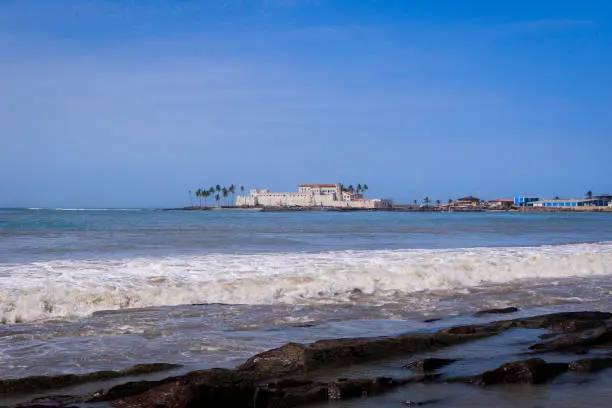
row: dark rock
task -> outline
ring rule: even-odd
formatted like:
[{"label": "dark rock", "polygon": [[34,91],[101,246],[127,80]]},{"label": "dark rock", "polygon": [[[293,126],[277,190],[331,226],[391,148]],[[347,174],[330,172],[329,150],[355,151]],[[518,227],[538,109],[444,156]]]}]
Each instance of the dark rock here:
[{"label": "dark rock", "polygon": [[39,391],[47,389],[58,388],[73,385],[122,377],[139,375],[168,370],[181,367],[182,365],[159,363],[153,364],[141,364],[118,371],[100,371],[84,374],[73,374],[49,376],[35,376],[13,379],[8,379],[0,380],[0,393],[7,394],[34,390]]},{"label": "dark rock", "polygon": [[308,346],[296,343],[289,343],[278,348],[269,350],[249,358],[244,364],[240,365],[237,370],[260,373],[264,373],[264,377],[268,375],[272,377],[279,376],[306,371],[307,359],[306,353]]},{"label": "dark rock", "polygon": [[519,309],[515,307],[507,307],[505,308],[499,308],[483,310],[479,311],[475,313],[475,316],[479,316],[491,314],[506,314],[511,313],[518,312]]},{"label": "dark rock", "polygon": [[290,388],[257,388],[252,399],[252,407],[273,408],[288,407],[311,404],[326,401],[328,397],[328,393],[326,385],[321,383],[309,382]]},{"label": "dark rock", "polygon": [[406,383],[406,381],[391,379],[393,378],[382,377],[371,380],[371,379],[362,380],[360,379],[350,379],[336,381],[328,384],[327,388],[329,400],[335,400],[359,397],[366,397],[380,394],[397,387]]},{"label": "dark rock", "polygon": [[118,373],[122,376],[133,376],[170,370],[182,367],[183,366],[179,364],[157,363],[150,363],[148,364],[138,364],[119,371]]},{"label": "dark rock", "polygon": [[512,328],[547,329],[557,333],[573,333],[600,327],[606,325],[607,320],[612,320],[612,313],[596,312],[564,312],[525,318],[498,321],[491,323],[461,326],[452,327],[441,331],[452,334],[496,334]]},{"label": "dark rock", "polygon": [[[223,369],[202,370],[158,381],[131,382],[98,392],[88,397],[70,397],[33,401],[24,407],[55,407],[59,408],[107,401],[117,408],[188,408],[203,406],[275,408],[295,406],[338,399],[375,395],[408,383],[439,381],[440,375],[426,373],[440,367],[435,365],[455,361],[446,359],[426,359],[408,364],[424,371],[424,375],[407,379],[380,378],[376,379],[345,379],[327,383],[310,381],[299,378],[288,378],[316,370],[361,363],[374,360],[429,351],[495,335],[513,328],[548,329],[558,334],[545,340],[532,348],[539,351],[558,350],[586,350],[590,347],[609,343],[612,339],[607,325],[612,321],[612,314],[599,312],[555,313],[554,314],[475,325],[454,327],[433,333],[410,333],[394,337],[373,337],[324,340],[307,345],[292,343],[258,354],[233,370]],[[534,358],[506,364],[478,376],[466,378],[444,379],[449,382],[458,381],[485,385],[503,383],[543,383],[568,369],[568,363],[548,363],[540,359]],[[6,389],[37,390],[42,387],[71,385],[80,382],[139,374],[177,367],[173,365],[140,365],[121,371],[105,371],[86,375],[85,381],[80,376],[36,377],[25,379],[0,381],[0,385]],[[612,366],[610,358],[578,360],[570,364],[573,371],[592,372]]]},{"label": "dark rock", "polygon": [[530,350],[541,352],[548,352],[552,351],[565,352],[580,352],[592,345],[609,340],[611,336],[611,329],[605,326],[600,326],[594,329],[576,333],[571,333],[557,336],[550,340],[538,343],[530,347]]},{"label": "dark rock", "polygon": [[218,369],[211,369],[192,372],[185,375],[167,379],[160,384],[141,393],[113,400],[113,406],[118,408],[156,407],[161,408],[182,408],[204,406],[248,407],[252,403],[256,388],[253,381],[234,370]]},{"label": "dark rock", "polygon": [[382,394],[402,385],[413,382],[417,382],[422,379],[396,379],[384,377],[372,379],[340,379],[328,383],[300,380],[284,380],[269,384],[264,388],[256,389],[254,400],[254,407],[288,407],[328,401],[344,400],[352,398],[362,398]]},{"label": "dark rock", "polygon": [[446,333],[457,335],[493,335],[498,334],[512,327],[512,324],[509,322],[494,322],[481,325],[477,325],[457,326],[442,330],[441,332]]},{"label": "dark rock", "polygon": [[416,371],[432,371],[455,362],[457,359],[432,358],[426,358],[424,359],[411,361],[402,367],[405,368]]},{"label": "dark rock", "polygon": [[588,358],[570,362],[568,367],[570,371],[583,372],[591,373],[598,372],[605,369],[612,367],[612,358]]},{"label": "dark rock", "polygon": [[547,329],[559,333],[567,333],[578,332],[602,326],[606,324],[606,320],[612,319],[612,313],[596,312],[564,312],[532,317],[528,318],[517,319],[513,321],[516,327],[520,327],[538,329]]},{"label": "dark rock", "polygon": [[60,395],[51,396],[36,398],[29,402],[21,404],[16,405],[15,408],[80,408],[80,404],[81,400],[79,397],[71,396]]},{"label": "dark rock", "polygon": [[317,324],[313,323],[294,323],[296,324],[291,324],[288,326],[299,328],[308,328],[317,326]]},{"label": "dark rock", "polygon": [[429,323],[439,321],[443,319],[441,318],[431,318],[423,320],[424,323]]},{"label": "dark rock", "polygon": [[541,359],[537,358],[531,359],[523,360],[504,364],[498,368],[484,373],[471,379],[470,382],[479,385],[491,385],[503,383],[518,383],[541,384],[546,382],[558,375],[568,370],[568,365],[563,363],[548,363]]},{"label": "dark rock", "polygon": [[111,402],[115,408],[143,408],[147,407],[168,408],[186,408],[202,406],[249,407],[268,408],[296,406],[328,401],[378,395],[412,381],[408,379],[377,378],[373,379],[343,379],[327,383],[302,380],[282,380],[261,386],[257,386],[241,377],[235,370],[204,370],[179,377],[134,396],[120,398]]},{"label": "dark rock", "polygon": [[323,340],[307,345],[295,343],[289,343],[281,347],[264,352],[252,357],[236,369],[239,371],[248,372],[261,377],[278,377],[286,375],[303,373],[319,369],[365,362],[377,359],[418,352],[438,349],[470,340],[491,336],[497,333],[494,329],[473,333],[454,333],[446,331],[431,334],[419,333],[411,333],[395,337],[377,337]]},{"label": "dark rock", "polygon": [[409,407],[421,406],[425,405],[438,403],[443,401],[445,399],[430,399],[432,400],[418,401],[420,402],[410,401],[404,401],[403,404]]},{"label": "dark rock", "polygon": [[110,401],[143,393],[148,390],[170,381],[164,380],[160,381],[148,381],[130,382],[118,385],[106,390],[102,390],[95,393],[85,400],[87,402]]},{"label": "dark rock", "polygon": [[544,333],[546,334],[539,335],[538,338],[542,340],[545,340],[553,338],[559,336],[559,333]]},{"label": "dark rock", "polygon": [[590,350],[590,348],[586,346],[576,346],[571,348],[567,351],[569,351],[574,354],[581,355],[588,354]]}]

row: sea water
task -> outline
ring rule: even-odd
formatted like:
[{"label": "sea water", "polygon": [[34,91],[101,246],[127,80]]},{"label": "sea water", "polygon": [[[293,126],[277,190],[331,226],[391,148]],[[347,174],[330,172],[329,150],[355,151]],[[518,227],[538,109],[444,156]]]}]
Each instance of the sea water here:
[{"label": "sea water", "polygon": [[558,310],[609,310],[612,287],[612,213],[464,213],[324,212],[274,213],[243,211],[161,211],[138,209],[8,209],[0,210],[0,351],[0,379],[43,374],[80,373],[106,369],[120,369],[137,363],[152,362],[182,363],[189,369],[217,366],[230,367],[256,353],[289,341],[309,342],[323,338],[394,334],[427,329],[421,321],[429,317],[464,316],[482,308],[512,306],[543,312]]}]

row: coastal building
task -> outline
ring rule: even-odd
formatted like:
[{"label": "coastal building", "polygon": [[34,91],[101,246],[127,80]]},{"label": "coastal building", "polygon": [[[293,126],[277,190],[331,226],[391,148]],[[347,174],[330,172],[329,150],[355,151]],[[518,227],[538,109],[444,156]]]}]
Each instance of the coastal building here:
[{"label": "coastal building", "polygon": [[586,206],[595,207],[603,207],[607,206],[612,202],[612,198],[606,198],[594,197],[590,199],[586,198],[582,199],[551,199],[536,201],[531,204],[535,207],[588,207]]},{"label": "coastal building", "polygon": [[515,197],[514,198],[514,205],[519,206],[532,206],[534,202],[540,201],[540,198],[536,197],[517,196]]},{"label": "coastal building", "polygon": [[506,209],[510,208],[514,205],[514,201],[513,199],[509,199],[497,198],[498,199],[493,199],[488,201],[487,203],[489,208],[500,209]]},{"label": "coastal building", "polygon": [[382,209],[392,207],[392,201],[388,199],[366,199],[361,194],[345,191],[342,184],[338,183],[334,184],[299,184],[297,192],[272,192],[267,189],[251,189],[249,196],[238,196],[236,202],[236,206],[241,207],[301,207],[303,208],[316,207],[354,208],[361,209]]},{"label": "coastal building", "polygon": [[459,207],[463,208],[470,207],[477,207],[481,205],[482,200],[478,198],[471,196],[466,196],[468,197],[463,197],[456,200],[448,204],[448,207]]}]

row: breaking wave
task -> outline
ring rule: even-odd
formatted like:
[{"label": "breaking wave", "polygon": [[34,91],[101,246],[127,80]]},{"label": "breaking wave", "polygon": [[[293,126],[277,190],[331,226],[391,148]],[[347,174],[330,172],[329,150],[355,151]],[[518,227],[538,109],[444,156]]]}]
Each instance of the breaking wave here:
[{"label": "breaking wave", "polygon": [[12,208],[8,210],[27,211],[34,211],[67,212],[90,212],[97,211],[95,212],[113,211],[122,212],[143,211],[147,211],[146,209],[138,208],[56,208],[48,207],[50,208],[42,207],[28,207],[24,208]]},{"label": "breaking wave", "polygon": [[372,301],[388,301],[398,294],[407,294],[422,291],[453,291],[485,284],[498,284],[530,279],[581,277],[612,274],[612,243],[532,247],[475,248],[471,249],[347,251],[315,253],[236,254],[212,254],[193,257],[141,258],[118,260],[63,260],[0,265],[0,318],[7,323],[54,318],[71,318],[89,315],[94,311],[198,303],[265,304],[298,304],[341,303],[349,300],[350,292],[357,289]]}]

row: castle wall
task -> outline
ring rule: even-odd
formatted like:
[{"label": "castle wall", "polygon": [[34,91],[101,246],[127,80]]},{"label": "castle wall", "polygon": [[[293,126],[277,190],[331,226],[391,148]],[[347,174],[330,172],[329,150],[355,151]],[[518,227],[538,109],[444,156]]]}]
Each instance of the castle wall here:
[{"label": "castle wall", "polygon": [[237,196],[236,201],[236,206],[241,207],[253,207],[258,206],[256,202],[255,197],[249,196]]},{"label": "castle wall", "polygon": [[325,187],[321,188],[317,187],[300,187],[298,192],[271,192],[266,189],[259,190],[255,189],[250,191],[250,196],[238,196],[236,200],[236,206],[243,207],[325,207],[352,208],[361,208],[365,209],[386,208],[391,207],[391,200],[375,200],[361,199],[349,201],[343,200],[341,186],[339,185],[333,188]]}]

